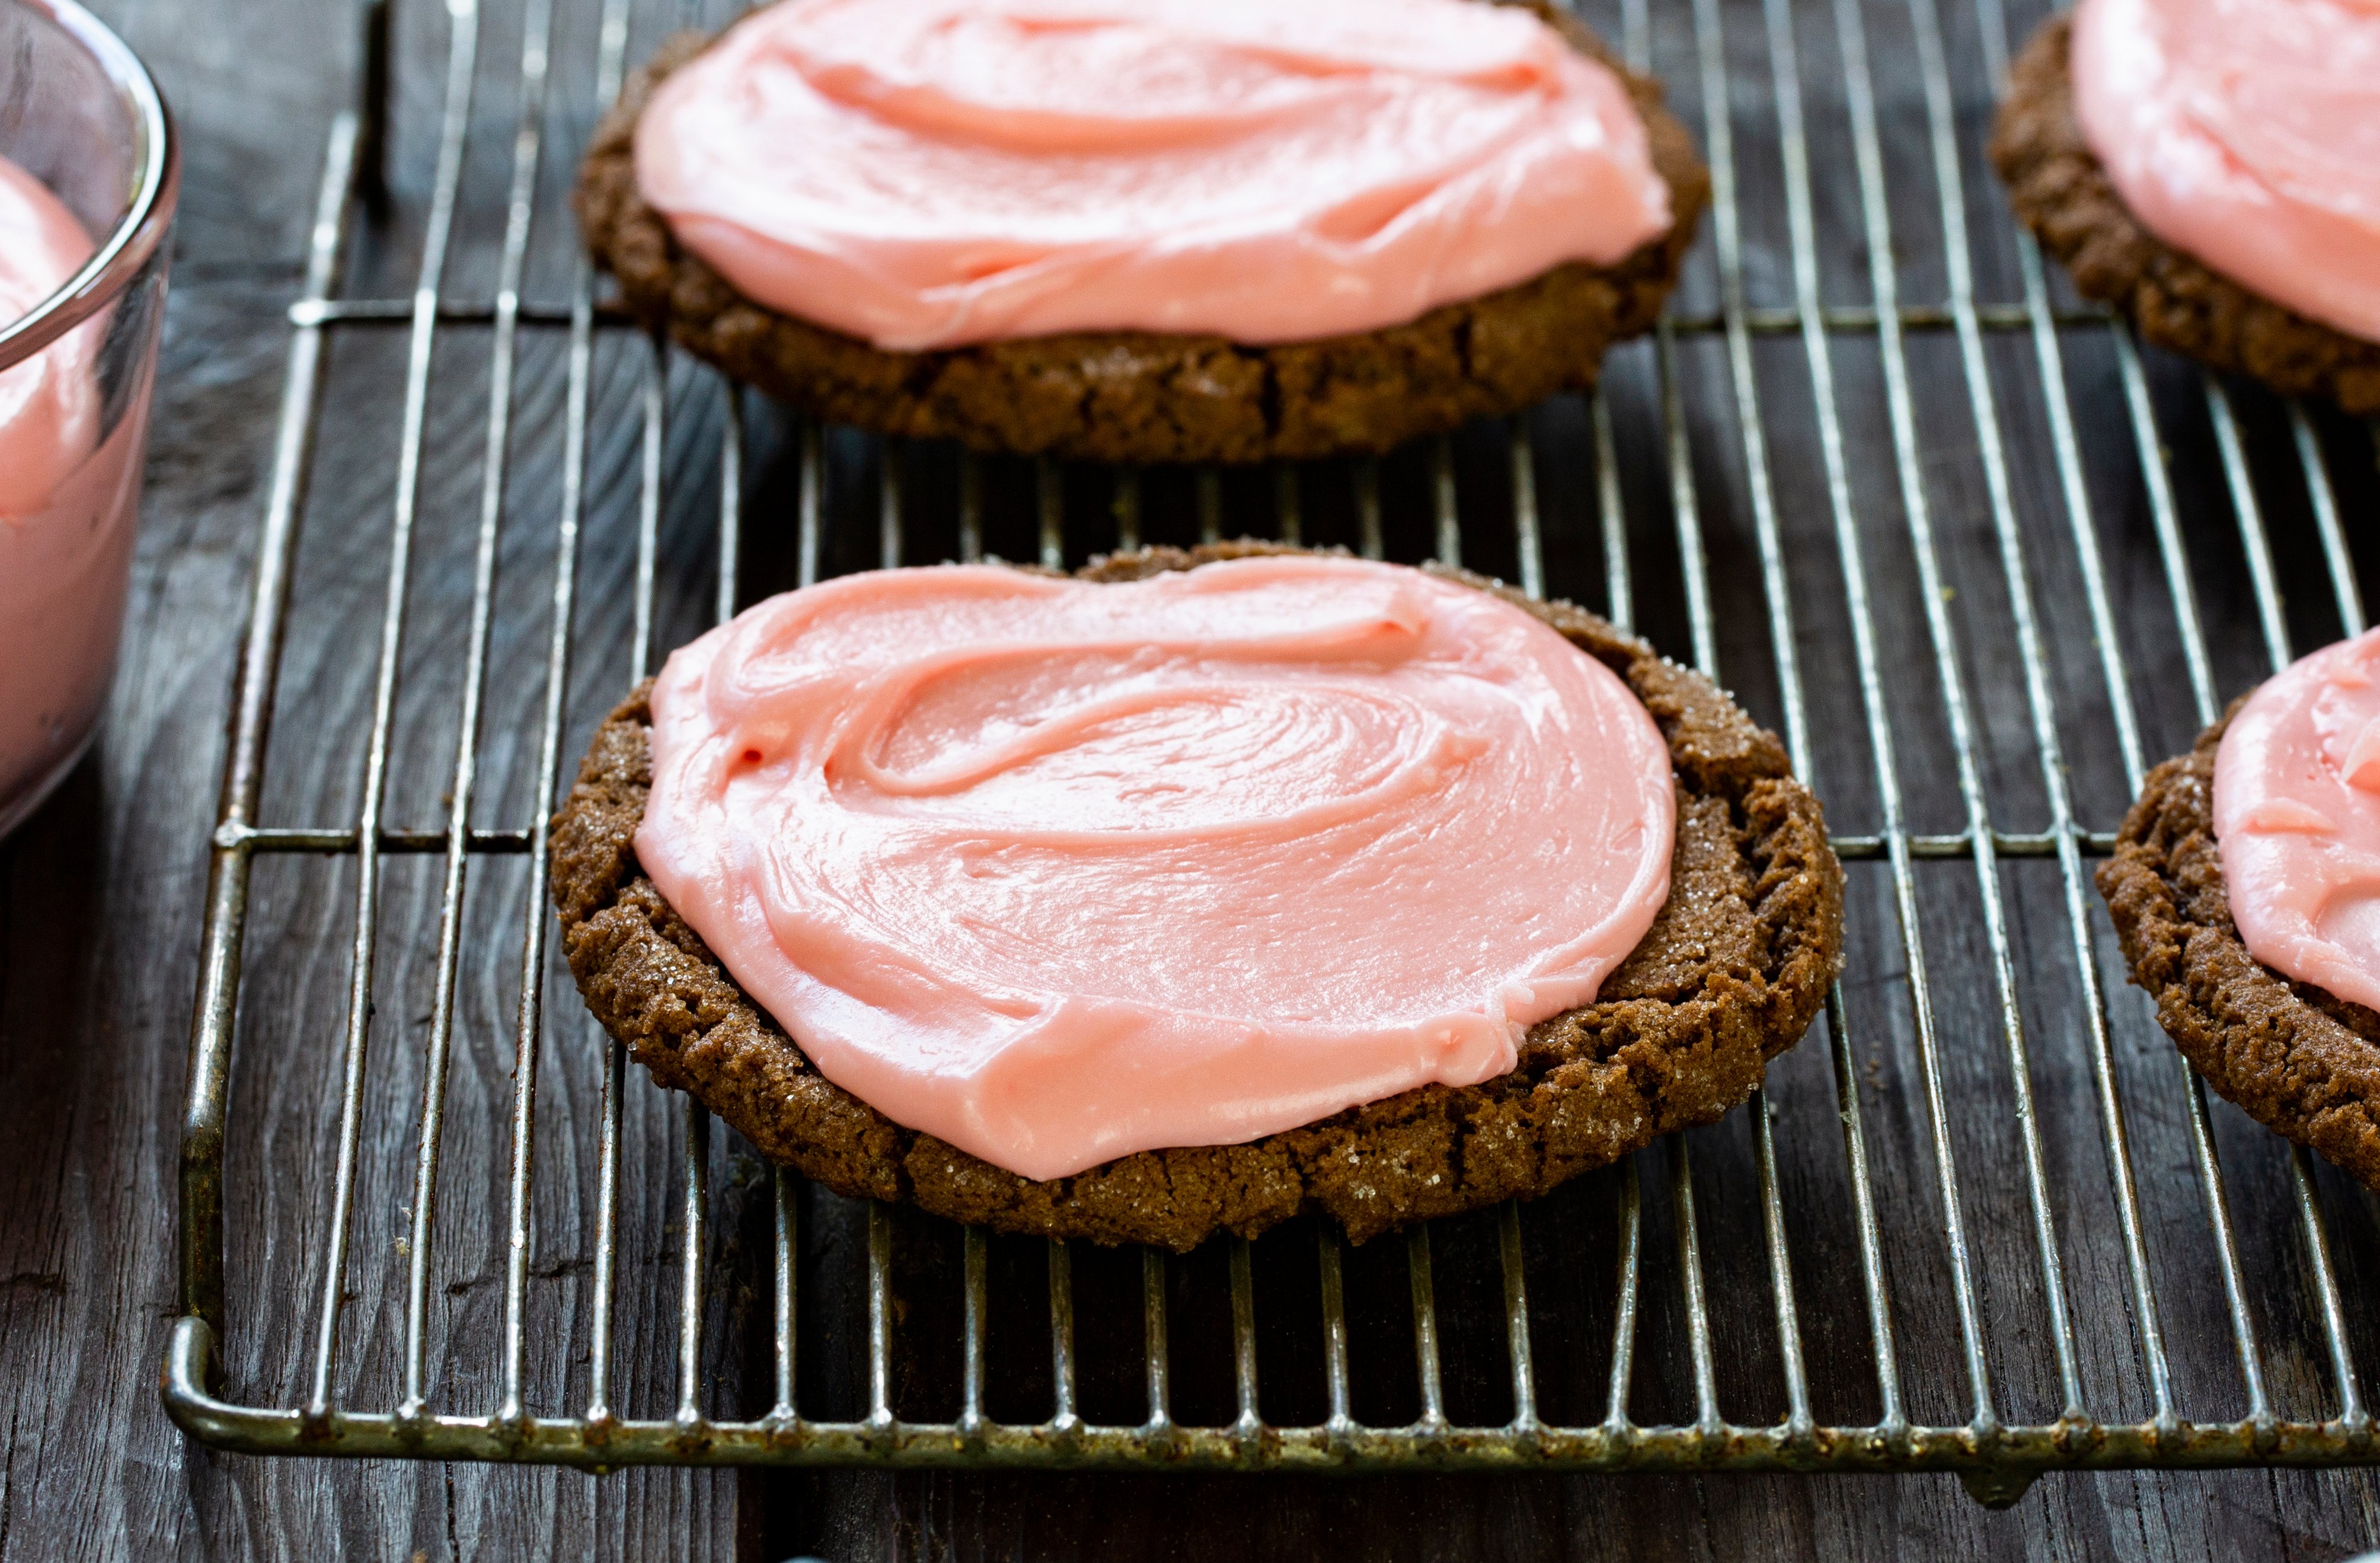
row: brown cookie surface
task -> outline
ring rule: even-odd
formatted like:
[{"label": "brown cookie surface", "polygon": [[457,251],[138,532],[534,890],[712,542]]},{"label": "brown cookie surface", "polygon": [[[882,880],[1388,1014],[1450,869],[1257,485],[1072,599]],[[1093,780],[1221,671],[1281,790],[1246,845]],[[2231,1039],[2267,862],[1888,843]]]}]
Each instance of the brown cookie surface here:
[{"label": "brown cookie surface", "polygon": [[[1624,677],[1669,739],[1677,780],[1677,828],[1670,899],[1641,945],[1606,982],[1597,1002],[1534,1026],[1513,1072],[1473,1087],[1427,1086],[1245,1144],[1146,1151],[1060,1180],[1028,1181],[891,1120],[823,1078],[767,1013],[754,1005],[638,866],[632,845],[650,781],[646,686],[635,690],[600,728],[552,831],[552,885],[568,960],[591,1011],[662,1084],[690,1091],[771,1157],[846,1195],[908,1201],[934,1214],[1009,1231],[1188,1249],[1220,1229],[1252,1235],[1310,1208],[1336,1217],[1356,1242],[1409,1222],[1543,1192],[1679,1129],[1717,1120],[1762,1081],[1767,1060],[1795,1043],[1818,1011],[1841,959],[1841,877],[1815,799],[1790,775],[1781,745],[1706,680],[1569,604],[1540,604],[1465,576],[1534,613]],[[1184,551],[1159,548],[1097,562],[1082,575],[1111,582],[1279,547],[1235,543]]]},{"label": "brown cookie surface", "polygon": [[2220,369],[2249,374],[2287,394],[2326,396],[2355,414],[2380,413],[2380,344],[2355,338],[2250,291],[2155,238],[2132,216],[2084,139],[2074,112],[2070,63],[2070,18],[2059,15],[2043,25],[2014,65],[1988,151],[2020,217],[2049,251],[2067,264],[2080,291],[2129,315],[2145,338]]},{"label": "brown cookie surface", "polygon": [[2310,1148],[2370,1187],[2380,1189],[2380,1014],[2282,975],[2254,959],[2232,921],[2211,815],[2216,754],[2231,713],[2203,732],[2192,751],[2156,766],[2122,825],[2114,855],[2096,873],[2135,983],[2155,1000],[2159,1022],[2191,1063],[2220,1093],[2269,1128]]},{"label": "brown cookie surface", "polygon": [[[1111,461],[1248,461],[1385,450],[1412,437],[1520,409],[1562,390],[1592,386],[1608,345],[1649,329],[1675,279],[1709,187],[1684,128],[1662,108],[1659,84],[1616,66],[1646,122],[1654,164],[1671,191],[1672,229],[1610,269],[1569,263],[1507,290],[1436,309],[1408,324],[1352,336],[1257,348],[1218,336],[1120,332],[1068,334],[921,352],[891,351],[747,300],[704,262],[677,246],[663,218],[641,200],[633,165],[634,127],[654,87],[711,42],[692,33],[670,40],[631,80],[589,142],[575,199],[589,250],[617,279],[628,308],[697,355],[777,397],[823,418],[897,435],[955,439],[979,449]],[[1597,43],[1573,20],[1543,11],[1584,52],[1610,63]]]}]

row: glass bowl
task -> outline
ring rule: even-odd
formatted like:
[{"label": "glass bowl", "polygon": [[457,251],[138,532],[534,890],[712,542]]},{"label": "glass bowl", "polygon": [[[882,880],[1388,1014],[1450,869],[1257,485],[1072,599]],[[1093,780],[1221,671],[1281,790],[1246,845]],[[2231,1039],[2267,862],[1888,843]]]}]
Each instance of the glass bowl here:
[{"label": "glass bowl", "polygon": [[72,0],[0,0],[0,836],[22,822],[81,757],[97,729],[115,663],[129,577],[178,183],[178,152],[171,120],[149,75],[130,49]]}]

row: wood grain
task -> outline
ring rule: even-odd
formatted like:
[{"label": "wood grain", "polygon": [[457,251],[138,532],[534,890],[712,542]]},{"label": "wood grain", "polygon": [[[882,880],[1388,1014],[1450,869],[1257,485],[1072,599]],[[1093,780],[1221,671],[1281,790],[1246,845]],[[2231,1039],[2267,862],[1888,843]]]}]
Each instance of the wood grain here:
[{"label": "wood grain", "polygon": [[[189,157],[125,667],[95,758],[0,854],[0,1557],[2338,1557],[2380,1537],[2380,1491],[2368,1472],[2227,1472],[2047,1477],[2016,1508],[1990,1512],[1945,1476],[1249,1479],[566,1471],[263,1460],[213,1455],[186,1444],[153,1397],[172,1296],[173,1126],[183,1073],[223,714],[244,613],[305,214],[355,53],[343,7],[112,0],[101,7],[153,63],[182,120]],[[324,1251],[353,897],[352,863],[269,860],[260,870],[233,1073],[228,1387],[241,1398],[302,1398]],[[386,570],[403,333],[358,326],[334,336],[263,816],[276,824],[351,821]],[[501,1337],[502,1238],[523,919],[542,916],[519,859],[471,863],[434,1235],[429,1393],[442,1408],[492,1404]],[[2059,1410],[2025,1185],[2013,1082],[1971,868],[1923,865],[1919,906],[1989,1362],[2002,1414],[2033,1422]],[[2001,871],[2085,1401],[2095,1415],[2150,1410],[2082,1024],[2083,1000],[2054,863],[2013,861]],[[1846,991],[1857,1088],[1884,1218],[1900,1379],[1912,1416],[1955,1422],[1967,1413],[1909,991],[1888,882],[1874,865],[1854,868]],[[338,1394],[350,1404],[391,1404],[401,1388],[405,1238],[438,914],[435,859],[391,860],[381,900],[377,983]],[[444,817],[485,444],[491,333],[464,325],[439,335],[387,812],[434,828]],[[1913,411],[1983,777],[1997,824],[2031,830],[2046,816],[1981,462],[1954,344],[1940,334],[1910,339]],[[475,820],[520,826],[532,793],[560,497],[567,339],[551,326],[522,334]],[[1851,621],[1800,343],[1755,342],[1756,378],[1796,628],[1817,783],[1838,830],[1868,831],[1880,818],[1875,757],[1850,665]],[[2161,1316],[2184,1414],[2227,1420],[2245,1410],[2192,1169],[2177,1063],[2143,1005],[2097,943]],[[542,1413],[583,1409],[588,1375],[597,1121],[607,1052],[555,960],[545,973],[525,1385]],[[1926,649],[1879,360],[1872,336],[1831,344],[1852,495],[1888,674],[1884,692],[1912,829],[1959,827],[1954,751]],[[1824,1032],[1773,1071],[1771,1092],[1799,1313],[1817,1416],[1862,1422],[1877,1413],[1849,1185]],[[2125,797],[2029,342],[1989,344],[2010,468],[2077,804],[2105,829]],[[2069,382],[2138,707],[2153,758],[2195,727],[2115,364],[2095,331],[2068,332]],[[591,385],[587,514],[567,702],[577,744],[629,680],[644,343],[601,334]],[[675,1402],[682,1128],[675,1103],[631,1071],[623,1097],[614,1405],[665,1415]],[[1758,575],[1754,491],[1724,344],[1694,337],[1678,349],[1723,675],[1766,720],[1784,712]],[[1689,1137],[1722,1410],[1739,1422],[1781,1415],[1785,1403],[1750,1135],[1743,1116]],[[1619,1174],[1578,1183],[1532,1209],[1524,1222],[1541,1394],[1548,1416],[1593,1421],[1609,1369]],[[2271,1138],[2226,1107],[2216,1112],[2265,1371],[2284,1414],[2333,1408],[2285,1163]],[[769,1181],[746,1147],[714,1132],[705,1403],[721,1415],[768,1400]],[[2261,671],[2252,603],[2197,382],[2181,364],[2151,365],[2218,681],[2228,694]],[[716,583],[719,386],[697,366],[668,369],[666,504],[658,540],[655,646],[666,650],[709,623]],[[853,1414],[865,1397],[864,1211],[805,1190],[801,1196],[800,1395],[812,1415]],[[346,290],[400,297],[413,284],[444,47],[445,7],[402,4],[392,181],[395,199],[356,225]],[[1649,346],[1615,356],[1611,395],[1641,626],[1674,654],[1691,649]],[[1908,11],[1866,5],[1902,287],[1912,302],[1943,296],[1942,246]],[[1760,6],[1718,6],[1731,79],[1747,282],[1755,307],[1792,300],[1779,145]],[[1818,258],[1828,302],[1861,301],[1867,277],[1832,7],[1794,8],[1820,219]],[[509,171],[522,8],[487,6],[451,294],[483,299],[492,287]],[[1433,1237],[1450,1407],[1459,1417],[1509,1411],[1491,1226],[1442,1223]],[[902,1414],[946,1417],[955,1406],[958,1240],[921,1217],[896,1221]],[[528,297],[565,296],[574,250],[562,199],[594,109],[596,6],[561,0]],[[1296,1224],[1257,1245],[1263,1408],[1281,1420],[1320,1414],[1315,1234]],[[1691,1419],[1669,1153],[1641,1156],[1645,1252],[1633,1413],[1641,1421]],[[1567,398],[1532,415],[1548,570],[1555,590],[1603,606],[1589,427]],[[1402,1244],[1384,1241],[1347,1256],[1359,1414],[1394,1420],[1415,1410]],[[2338,632],[2281,414],[2243,394],[2243,412],[2300,651]],[[1136,1256],[1075,1255],[1084,1409],[1136,1421],[1141,1402]],[[1210,1247],[1168,1269],[1176,1414],[1186,1422],[1232,1415],[1223,1252]],[[1046,1409],[1050,1374],[1041,1250],[996,1242],[990,1394],[994,1415],[1032,1418]],[[791,424],[755,405],[745,476],[744,600],[793,583],[798,488]],[[2019,296],[2015,248],[1977,149],[1988,110],[1976,18],[1947,6],[1980,296]],[[2380,1365],[2380,1203],[2325,1172],[2326,1207],[2358,1363]],[[824,570],[873,565],[882,458],[872,442],[837,431],[826,442]],[[1468,562],[1512,575],[1511,482],[1502,434],[1465,430],[1454,442]],[[955,462],[937,449],[900,451],[912,562],[955,547]],[[1418,452],[1385,462],[1381,482],[1390,554],[1418,558],[1431,547],[1427,467]],[[1036,553],[1029,468],[990,462],[986,545],[1014,558]],[[1681,114],[1700,126],[1692,10],[1665,5],[1651,39]],[[2319,421],[2350,518],[2369,518],[2380,491],[2365,431]],[[1348,470],[1323,463],[1303,480],[1310,541],[1356,537]],[[1071,558],[1110,544],[1107,478],[1067,474]],[[1151,474],[1143,531],[1152,541],[1195,536],[1196,507],[1183,474]],[[1229,527],[1273,525],[1268,482],[1231,478]],[[639,5],[630,55],[703,8]],[[1718,307],[1708,245],[1691,267],[1680,308]]]}]

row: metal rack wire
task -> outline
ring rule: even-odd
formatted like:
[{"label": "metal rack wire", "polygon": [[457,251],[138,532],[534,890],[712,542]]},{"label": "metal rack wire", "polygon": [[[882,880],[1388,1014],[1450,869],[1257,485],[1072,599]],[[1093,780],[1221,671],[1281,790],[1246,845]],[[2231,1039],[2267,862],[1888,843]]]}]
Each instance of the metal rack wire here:
[{"label": "metal rack wire", "polygon": [[[2311,1159],[2289,1161],[2291,1208],[2326,1359],[2328,1406],[2319,1417],[2285,1416],[2265,1374],[2216,1122],[2200,1080],[2176,1060],[2159,1071],[2184,1123],[2246,1414],[2193,1421],[2176,1385],[2085,861],[2107,850],[2073,800],[2046,613],[2005,428],[2016,344],[2055,454],[2055,501],[2047,506],[2079,584],[2124,781],[2136,790],[2149,760],[2064,355],[2075,336],[2109,339],[2192,702],[2202,721],[2220,708],[2149,371],[2129,333],[2089,310],[2053,305],[2051,283],[2030,239],[2016,236],[2022,298],[1977,297],[1969,184],[1938,0],[1904,0],[1942,240],[1945,301],[1906,303],[1863,0],[1829,0],[1843,83],[1857,243],[1869,261],[1860,306],[1825,302],[1820,204],[1791,0],[1760,0],[1767,80],[1730,71],[1721,0],[1690,0],[1689,29],[1714,204],[1717,309],[1672,311],[1652,346],[1686,660],[1716,678],[1723,665],[1712,528],[1745,538],[1765,609],[1768,679],[1797,772],[1831,779],[1820,763],[1808,681],[1848,665],[1878,825],[1838,849],[1879,869],[1888,942],[1881,978],[1906,1010],[1925,1164],[1954,1321],[1962,1417],[1916,1418],[1862,1074],[1869,1040],[1840,987],[1828,999],[1827,1042],[1875,1417],[1852,1426],[1820,1420],[1800,1301],[1781,1141],[1825,1132],[1756,1094],[1746,1115],[1782,1415],[1742,1423],[1723,1413],[1693,1149],[1661,1152],[1674,1227],[1693,1415],[1633,1420],[1640,1323],[1649,1284],[1647,1201],[1633,1159],[1617,1175],[1609,1362],[1598,1422],[1543,1418],[1521,1209],[1493,1216],[1512,1416],[1473,1425],[1449,1413],[1430,1228],[1403,1237],[1416,1415],[1391,1426],[1359,1421],[1344,1252],[1322,1232],[1317,1267],[1322,1419],[1280,1426],[1262,1414],[1255,1263],[1245,1239],[1228,1245],[1232,1414],[1220,1425],[1178,1422],[1169,1345],[1169,1267],[1156,1252],[1140,1256],[1145,1416],[1135,1424],[1086,1419],[1078,1394],[1073,1255],[1047,1248],[1048,1414],[996,1420],[988,1400],[990,1242],[961,1239],[958,1410],[947,1421],[896,1416],[892,1215],[865,1222],[865,1411],[856,1418],[805,1416],[796,1396],[799,1203],[795,1179],[772,1175],[766,1410],[722,1418],[706,1410],[703,1333],[712,1209],[709,1116],[682,1098],[681,1257],[674,1415],[638,1417],[614,1407],[623,1104],[643,1083],[604,1052],[592,1239],[589,1363],[571,1414],[535,1414],[524,1373],[547,937],[542,821],[576,739],[568,727],[598,335],[628,329],[601,307],[583,258],[565,306],[522,298],[547,144],[555,0],[525,0],[516,116],[493,301],[444,291],[471,129],[482,18],[472,0],[452,0],[433,167],[408,299],[342,298],[338,275],[387,143],[384,66],[363,108],[332,127],[292,338],[216,829],[181,1166],[182,1311],[164,1377],[169,1410],[195,1436],[222,1448],[536,1462],[1956,1471],[1985,1503],[2057,1469],[2375,1460],[2325,1209]],[[332,854],[355,865],[336,1142],[306,1386],[296,1405],[232,1398],[224,1376],[225,1153],[253,869],[273,854]],[[306,495],[322,421],[326,337],[400,326],[407,334],[397,453],[359,805],[352,824],[285,825],[262,819],[266,763]],[[467,884],[492,858],[526,858],[508,1165],[503,1222],[503,1356],[486,1410],[444,1410],[428,1366],[429,1300]],[[401,1393],[392,1410],[342,1403],[342,1327],[358,1188],[385,861],[440,862],[433,996],[422,1062],[405,1248]],[[387,812],[434,358],[442,327],[486,330],[485,450],[444,819],[434,829],[392,824]],[[2115,1290],[2124,1341],[2146,1384],[2148,1414],[2096,1415],[2036,1086],[2038,1030],[2002,871],[2015,860],[2056,862],[2079,1032],[2122,1260]],[[517,343],[528,329],[567,332],[562,486],[551,522],[550,625],[527,824],[474,827],[491,639],[507,530],[540,524],[506,498]],[[2046,825],[2024,831],[1996,821],[1921,425],[1915,339],[1948,337],[1984,496]],[[1902,530],[1961,822],[1948,833],[1912,829],[1841,374],[1880,374]],[[1977,1194],[1961,1178],[1958,1115],[2007,1113],[2021,1150],[2022,1212],[2045,1308],[2058,1414],[2013,1418],[1995,1370],[1974,1244]],[[1980,1103],[1952,1084],[1920,867],[1967,864],[2010,1098]],[[1839,602],[1815,600],[1798,574],[1764,404],[1761,344],[1798,347],[1815,421]],[[1510,526],[1518,580],[1541,595],[1548,576],[1537,433],[1524,418],[1503,437],[1509,516],[1466,513],[1449,440],[1434,443],[1423,485],[1438,557],[1459,563],[1465,543]],[[2265,653],[2275,666],[2293,654],[2257,469],[2231,389],[2202,386]],[[1765,99],[1781,156],[1791,307],[1755,307],[1749,287],[1732,93]],[[629,666],[650,669],[666,494],[668,349],[642,352]],[[1645,523],[1632,528],[1612,405],[1599,393],[1585,408],[1604,605],[1623,628],[1635,620]],[[2285,409],[2338,627],[2363,627],[2356,574],[2314,414]],[[732,615],[746,541],[747,403],[725,396],[713,523],[719,616]],[[1274,473],[1271,519],[1279,536],[1304,535],[1315,483],[1341,480],[1366,555],[1386,552],[1380,468]],[[825,430],[794,437],[794,576],[818,577],[830,526]],[[1721,351],[1738,449],[1713,456],[1686,413],[1683,357],[1700,343]],[[1048,461],[1026,478],[1042,562],[1073,559],[1063,470]],[[630,0],[601,0],[595,101],[618,92],[630,41]],[[905,558],[902,452],[878,464],[877,555]],[[984,549],[985,464],[964,459],[954,498],[959,555]],[[1142,534],[1145,485],[1160,476],[1107,474],[1112,532],[1128,547]],[[1187,477],[1202,535],[1238,530],[1212,471]],[[2003,75],[2010,32],[1998,0],[1976,0],[1984,69]],[[1696,458],[1739,461],[1745,509],[1718,513]],[[1621,9],[1624,52],[1641,68],[1652,57],[1653,18],[1641,0]],[[1813,619],[1845,626],[1847,643],[1814,651]]]}]

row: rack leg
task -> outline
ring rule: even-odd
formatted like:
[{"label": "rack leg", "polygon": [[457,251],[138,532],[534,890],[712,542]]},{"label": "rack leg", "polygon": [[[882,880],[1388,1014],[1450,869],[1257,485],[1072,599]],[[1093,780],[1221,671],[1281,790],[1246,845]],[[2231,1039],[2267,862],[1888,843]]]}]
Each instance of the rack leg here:
[{"label": "rack leg", "polygon": [[2028,1469],[1989,1468],[1960,1471],[1960,1480],[1970,1497],[1986,1508],[1998,1510],[2011,1508],[2022,1498],[2035,1481],[2040,1472]]}]

